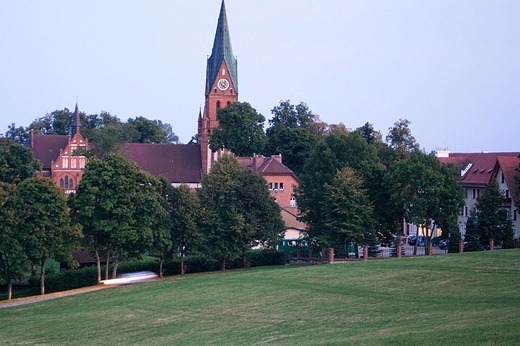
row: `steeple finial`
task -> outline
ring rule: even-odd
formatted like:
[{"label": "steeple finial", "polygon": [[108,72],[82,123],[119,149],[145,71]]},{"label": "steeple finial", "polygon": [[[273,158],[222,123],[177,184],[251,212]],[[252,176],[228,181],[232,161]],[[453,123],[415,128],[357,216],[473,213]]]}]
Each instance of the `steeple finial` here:
[{"label": "steeple finial", "polygon": [[208,60],[207,67],[206,96],[211,92],[211,88],[214,83],[219,71],[222,62],[225,61],[228,67],[230,76],[236,92],[237,94],[238,92],[237,61],[233,54],[230,37],[224,0],[223,0],[221,6],[214,42],[211,55]]},{"label": "steeple finial", "polygon": [[76,99],[76,102],[75,109],[72,121],[71,128],[72,135],[73,137],[76,133],[80,132],[81,125],[81,121],[79,112],[78,103]]}]

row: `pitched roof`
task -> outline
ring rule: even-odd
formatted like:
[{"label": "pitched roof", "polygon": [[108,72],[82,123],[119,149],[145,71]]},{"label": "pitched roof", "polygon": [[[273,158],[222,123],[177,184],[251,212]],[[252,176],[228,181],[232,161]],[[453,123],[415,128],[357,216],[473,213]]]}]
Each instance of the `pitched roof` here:
[{"label": "pitched roof", "polygon": [[200,145],[194,144],[154,144],[132,143],[126,143],[119,150],[131,160],[137,163],[143,170],[147,171],[157,177],[163,177],[173,183],[198,183],[201,179],[201,166]]},{"label": "pitched roof", "polygon": [[221,6],[214,42],[211,55],[208,59],[207,63],[206,88],[206,96],[210,93],[223,61],[226,62],[233,85],[235,89],[235,93],[238,93],[237,59],[234,57],[231,44],[224,0],[223,0]]},{"label": "pitched roof", "polygon": [[520,201],[520,192],[516,185],[515,176],[520,176],[520,173],[516,171],[520,164],[520,158],[511,156],[502,156],[498,158],[498,164],[502,171],[504,175],[505,183],[507,184],[513,204],[515,204]]},{"label": "pitched roof", "polygon": [[43,170],[51,170],[51,162],[56,160],[59,156],[60,150],[66,147],[68,143],[69,137],[68,135],[53,135],[31,134],[31,138],[29,146],[33,151],[35,158],[41,162],[43,166]]},{"label": "pitched roof", "polygon": [[482,153],[449,153],[449,157],[439,157],[440,162],[449,163],[454,163],[461,171],[461,180],[464,185],[473,186],[485,186],[490,182],[496,163],[499,158],[517,158],[519,154],[518,152],[499,152],[495,153],[489,152],[484,152]]}]

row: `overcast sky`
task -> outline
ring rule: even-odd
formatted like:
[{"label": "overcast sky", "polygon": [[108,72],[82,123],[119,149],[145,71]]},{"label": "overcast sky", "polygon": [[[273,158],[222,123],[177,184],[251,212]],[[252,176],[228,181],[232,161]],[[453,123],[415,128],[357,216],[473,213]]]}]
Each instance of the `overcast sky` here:
[{"label": "overcast sky", "polygon": [[[294,105],[304,101],[326,123],[342,123],[353,129],[369,122],[385,136],[392,125],[400,118],[410,120],[412,133],[421,146],[428,151],[447,147],[451,152],[472,151],[520,151],[520,1],[438,0],[397,1],[389,0],[226,0],[226,8],[234,54],[238,58],[239,100],[248,102],[269,120],[273,106],[288,98]],[[206,59],[211,52],[221,0],[117,1],[5,1],[0,1],[0,132],[5,133],[12,122],[19,126],[28,126],[33,120],[57,109],[74,109],[77,96],[80,110],[89,114],[107,111],[125,121],[138,116],[161,120],[172,125],[175,132],[185,144],[196,132],[199,109],[204,103]]]}]

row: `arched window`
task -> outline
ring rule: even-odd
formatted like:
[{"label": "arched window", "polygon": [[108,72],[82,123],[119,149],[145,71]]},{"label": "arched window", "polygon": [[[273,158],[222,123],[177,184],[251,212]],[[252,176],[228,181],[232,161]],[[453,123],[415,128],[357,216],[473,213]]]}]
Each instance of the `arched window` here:
[{"label": "arched window", "polygon": [[69,183],[69,188],[71,188],[71,190],[74,186],[73,180],[74,179],[70,178]]},{"label": "arched window", "polygon": [[217,112],[221,107],[221,102],[219,101],[216,102],[216,106]]},{"label": "arched window", "polygon": [[64,180],[62,177],[60,180],[60,188],[64,188]]},{"label": "arched window", "polygon": [[65,176],[65,188],[68,189],[69,187],[69,177],[67,176]]},{"label": "arched window", "polygon": [[228,107],[232,104],[231,103],[229,100],[227,103],[227,107]]}]

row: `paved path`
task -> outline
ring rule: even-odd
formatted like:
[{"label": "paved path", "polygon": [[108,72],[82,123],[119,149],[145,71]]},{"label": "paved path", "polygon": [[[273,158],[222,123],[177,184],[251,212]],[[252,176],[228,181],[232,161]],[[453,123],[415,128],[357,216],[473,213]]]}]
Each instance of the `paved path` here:
[{"label": "paved path", "polygon": [[14,306],[18,306],[27,304],[34,303],[46,300],[54,299],[67,296],[79,294],[104,289],[110,287],[103,285],[92,286],[86,287],[70,290],[52,293],[47,294],[43,295],[26,297],[9,300],[0,301],[0,309]]}]

